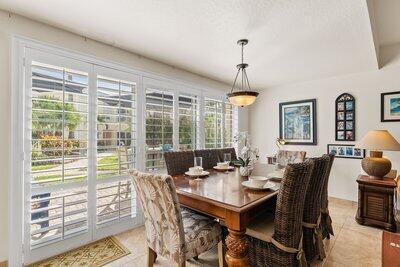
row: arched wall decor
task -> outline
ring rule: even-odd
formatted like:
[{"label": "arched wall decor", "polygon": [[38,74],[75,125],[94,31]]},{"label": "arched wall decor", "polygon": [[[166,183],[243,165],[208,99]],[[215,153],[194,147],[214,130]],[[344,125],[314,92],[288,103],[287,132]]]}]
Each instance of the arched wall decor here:
[{"label": "arched wall decor", "polygon": [[336,114],[335,125],[335,141],[355,141],[355,98],[351,94],[347,93],[343,93],[336,98],[335,105]]}]

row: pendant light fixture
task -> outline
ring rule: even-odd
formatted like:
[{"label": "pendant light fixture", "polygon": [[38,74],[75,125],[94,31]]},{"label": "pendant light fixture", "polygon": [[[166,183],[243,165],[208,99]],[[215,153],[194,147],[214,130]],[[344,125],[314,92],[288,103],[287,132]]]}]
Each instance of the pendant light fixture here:
[{"label": "pendant light fixture", "polygon": [[[248,64],[244,63],[243,59],[243,52],[244,46],[248,43],[248,39],[242,39],[237,41],[237,44],[241,46],[241,63],[236,66],[238,70],[230,93],[227,94],[227,97],[230,103],[236,106],[244,107],[250,105],[254,103],[259,93],[251,90],[249,82],[246,71]],[[235,87],[238,77],[241,77],[241,90],[235,92],[233,91]],[[245,88],[247,83],[247,89]]]}]

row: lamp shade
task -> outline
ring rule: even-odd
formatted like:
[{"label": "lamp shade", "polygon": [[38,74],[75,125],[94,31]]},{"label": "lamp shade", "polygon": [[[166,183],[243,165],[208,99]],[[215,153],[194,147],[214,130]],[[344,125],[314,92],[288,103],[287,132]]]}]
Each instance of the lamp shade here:
[{"label": "lamp shade", "polygon": [[254,103],[259,93],[258,92],[250,91],[237,91],[239,92],[235,92],[227,94],[229,102],[234,105],[242,107],[250,105]]},{"label": "lamp shade", "polygon": [[400,151],[400,143],[386,130],[372,130],[374,131],[369,131],[360,141],[356,143],[355,147],[372,150],[383,150],[396,151]]}]

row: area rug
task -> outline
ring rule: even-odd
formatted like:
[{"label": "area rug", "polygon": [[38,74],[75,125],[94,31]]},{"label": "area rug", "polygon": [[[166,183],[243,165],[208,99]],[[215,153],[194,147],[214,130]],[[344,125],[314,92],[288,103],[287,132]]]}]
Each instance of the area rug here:
[{"label": "area rug", "polygon": [[382,266],[385,267],[396,267],[400,266],[400,234],[393,233],[385,231],[383,231],[382,244]]},{"label": "area rug", "polygon": [[116,238],[112,237],[108,237],[89,244],[53,257],[34,264],[29,265],[28,267],[56,267],[61,266],[65,267],[74,266],[79,266],[84,267],[91,266],[102,266],[113,261],[130,254],[129,250],[122,245]]}]

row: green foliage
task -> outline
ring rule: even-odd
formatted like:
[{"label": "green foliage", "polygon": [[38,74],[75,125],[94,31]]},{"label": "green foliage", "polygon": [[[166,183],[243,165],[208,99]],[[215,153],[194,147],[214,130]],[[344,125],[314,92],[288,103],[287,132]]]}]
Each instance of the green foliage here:
[{"label": "green foliage", "polygon": [[[78,125],[81,121],[82,117],[80,114],[72,113],[77,111],[72,103],[63,103],[58,99],[54,97],[48,96],[44,96],[37,100],[33,100],[33,109],[41,109],[39,110],[33,110],[32,115],[32,125],[34,132],[34,134],[38,135],[38,132],[52,132],[50,133],[61,132],[63,129],[63,112],[60,112],[64,110],[64,126],[68,128],[69,131],[74,131]],[[32,137],[38,137],[37,135]]]},{"label": "green foliage", "polygon": [[250,162],[250,158],[242,159],[244,158],[240,157],[238,159],[238,163],[241,165],[239,166],[246,167],[248,166]]}]

